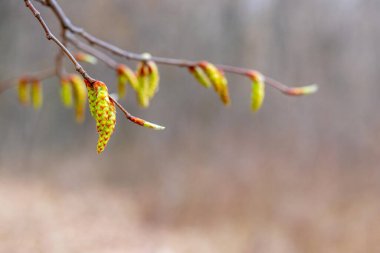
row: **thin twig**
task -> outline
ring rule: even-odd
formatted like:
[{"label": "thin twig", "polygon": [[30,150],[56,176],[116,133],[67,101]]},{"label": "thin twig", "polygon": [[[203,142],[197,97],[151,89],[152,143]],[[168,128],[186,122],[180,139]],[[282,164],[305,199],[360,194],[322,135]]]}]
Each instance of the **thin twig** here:
[{"label": "thin twig", "polygon": [[52,69],[48,69],[41,71],[25,75],[21,77],[9,79],[1,82],[0,85],[0,94],[18,83],[18,80],[22,79],[31,80],[39,80],[41,81],[52,77],[56,75],[55,69],[54,68]]},{"label": "thin twig", "polygon": [[123,112],[127,119],[136,124],[144,127],[149,128],[156,130],[164,130],[165,128],[165,127],[151,123],[147,121],[140,118],[134,116],[127,111],[116,99],[112,98],[112,96],[109,96],[109,99]]},{"label": "thin twig", "polygon": [[[55,42],[64,52],[74,65],[77,72],[81,74],[83,77],[85,79],[92,84],[96,81],[96,80],[91,77],[84,69],[70,52],[55,36],[50,30],[49,28],[43,19],[40,13],[29,0],[24,0],[24,1],[26,5],[37,19],[45,32],[46,38]],[[49,2],[46,3],[49,4]]]},{"label": "thin twig", "polygon": [[75,47],[85,52],[94,56],[103,62],[108,66],[113,69],[116,69],[119,64],[119,63],[114,60],[110,57],[102,52],[80,41],[73,36],[72,35],[68,35],[67,38],[70,43]]},{"label": "thin twig", "polygon": [[[64,57],[65,55],[64,51],[60,50],[59,51],[56,58],[56,73],[60,80],[65,73],[64,62]],[[61,29],[62,44],[66,47],[68,42],[67,39],[67,30],[62,28]]]}]

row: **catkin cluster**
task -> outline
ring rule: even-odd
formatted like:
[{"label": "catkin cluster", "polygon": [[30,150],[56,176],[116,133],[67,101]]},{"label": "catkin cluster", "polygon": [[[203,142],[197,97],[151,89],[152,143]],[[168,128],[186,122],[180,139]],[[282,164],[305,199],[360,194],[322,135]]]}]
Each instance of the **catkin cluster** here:
[{"label": "catkin cluster", "polygon": [[228,105],[231,103],[228,86],[228,82],[223,72],[214,65],[206,61],[202,61],[195,66],[188,67],[190,72],[200,84],[206,88],[213,86],[214,90],[218,95],[220,99],[224,105]]},{"label": "catkin cluster", "polygon": [[[202,61],[194,66],[189,67],[189,71],[200,84],[206,88],[214,87],[215,92],[218,94],[221,100],[225,105],[229,105],[231,103],[230,98],[228,87],[228,82],[223,72],[214,65],[206,61]],[[251,96],[251,107],[252,111],[257,112],[262,106],[264,100],[265,94],[265,77],[260,73],[256,71],[251,71],[246,74],[252,83]]]},{"label": "catkin cluster", "polygon": [[151,100],[157,92],[159,88],[159,84],[160,78],[158,67],[154,61],[149,60],[150,56],[149,54],[145,54],[146,60],[139,63],[135,72],[126,66],[124,65],[119,65],[117,69],[118,81],[118,94],[120,98],[124,97],[126,93],[126,86],[128,82],[136,93],[138,103],[141,107],[146,108],[149,106]]},{"label": "catkin cluster", "polygon": [[21,78],[18,83],[18,94],[19,102],[23,105],[29,105],[31,100],[34,109],[36,110],[40,109],[43,103],[43,93],[42,86],[40,81],[36,79],[25,78]]},{"label": "catkin cluster", "polygon": [[[89,80],[83,80],[81,76],[72,74],[61,77],[60,94],[63,105],[69,108],[74,107],[77,122],[83,122],[85,117],[86,103],[86,96],[88,100],[90,112],[96,123],[96,127],[98,134],[97,153],[103,152],[116,126],[116,111],[115,104],[122,109],[127,119],[138,125],[156,130],[162,130],[166,128],[149,122],[132,115],[123,108],[116,100],[109,96],[107,85],[100,81],[96,81],[90,84]],[[244,75],[249,78],[252,84],[251,89],[251,107],[252,111],[256,112],[262,107],[265,96],[265,89],[266,83],[276,87],[284,93],[288,95],[298,96],[311,94],[317,91],[318,85],[312,85],[295,88],[290,88],[269,78],[256,71],[252,71],[225,66],[218,66],[206,61],[201,61],[194,63],[172,64],[187,68],[196,80],[205,88],[212,88],[218,96],[225,106],[231,103],[228,85],[228,81],[223,70]],[[127,85],[129,84],[135,92],[139,105],[144,108],[148,107],[152,99],[158,91],[159,87],[160,77],[159,70],[153,57],[149,54],[145,53],[139,57],[139,62],[135,71],[125,65],[121,64],[116,67],[116,72],[118,79],[117,89],[119,98],[125,97],[127,92]],[[18,85],[18,95],[20,103],[27,106],[31,101],[34,108],[38,109],[42,106],[43,98],[43,93],[41,85],[41,77],[32,77],[28,76],[20,79]],[[79,51],[74,57],[79,61],[96,64],[97,58],[91,55]]]}]

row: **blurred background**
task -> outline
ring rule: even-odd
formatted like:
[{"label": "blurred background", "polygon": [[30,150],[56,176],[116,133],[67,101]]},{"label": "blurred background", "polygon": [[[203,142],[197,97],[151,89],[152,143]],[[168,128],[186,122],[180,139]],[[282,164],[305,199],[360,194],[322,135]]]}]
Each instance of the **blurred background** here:
[{"label": "blurred background", "polygon": [[[116,131],[102,156],[96,154],[97,133],[89,112],[83,125],[76,125],[73,112],[64,108],[59,101],[58,79],[44,82],[45,104],[39,113],[19,105],[15,89],[7,90],[0,98],[0,252],[227,252],[262,253],[335,252],[379,252],[380,228],[380,169],[380,136],[379,96],[380,34],[380,2],[375,0],[208,0],[156,0],[130,1],[73,0],[59,2],[72,20],[92,33],[123,48],[136,52],[149,52],[154,55],[198,60],[207,59],[212,62],[253,68],[294,87],[317,82],[321,89],[316,95],[301,98],[287,97],[268,87],[264,108],[254,116],[250,110],[250,82],[243,77],[229,75],[232,107],[224,108],[214,93],[203,88],[183,69],[161,66],[161,88],[148,110],[139,109],[132,93],[122,102],[133,114],[166,126],[163,132],[152,131],[132,125],[119,114]],[[51,67],[58,49],[44,37],[40,26],[21,1],[2,1],[0,7],[0,79],[6,79]],[[96,66],[85,66],[91,75],[108,83],[114,92],[116,79],[112,70],[100,63]],[[51,12],[36,4],[55,33],[59,34],[59,26]],[[132,66],[137,63],[119,60]],[[73,71],[72,65],[67,64],[67,70]]]}]

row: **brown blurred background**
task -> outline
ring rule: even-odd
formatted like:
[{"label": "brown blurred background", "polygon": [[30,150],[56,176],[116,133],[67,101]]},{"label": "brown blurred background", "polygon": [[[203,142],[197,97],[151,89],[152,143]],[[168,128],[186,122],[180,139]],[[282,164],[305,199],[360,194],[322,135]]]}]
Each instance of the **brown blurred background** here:
[{"label": "brown blurred background", "polygon": [[[263,110],[254,116],[249,109],[250,83],[242,77],[229,76],[233,105],[225,109],[213,93],[200,87],[184,69],[161,66],[161,88],[148,111],[137,108],[132,92],[124,102],[132,113],[167,127],[164,132],[154,132],[132,125],[119,114],[117,129],[104,153],[96,155],[97,136],[94,123],[89,116],[83,125],[76,125],[72,112],[60,105],[57,79],[52,79],[44,84],[45,99],[43,109],[38,112],[19,106],[14,89],[0,95],[0,252],[242,252],[246,253],[331,252],[380,252],[380,195],[379,146],[380,119],[378,115],[380,87],[380,49],[380,2],[375,0],[208,0],[150,0],[138,1],[72,0],[59,2],[73,21],[90,32],[123,48],[136,52],[149,52],[154,55],[200,60],[207,59],[213,62],[255,68],[272,77],[294,86],[317,82],[321,90],[314,96],[300,98],[286,97],[269,87]],[[53,64],[58,48],[45,40],[40,27],[21,1],[0,1],[0,80],[47,68]],[[115,90],[115,75],[102,64],[86,67],[91,74],[109,84],[111,90]],[[58,33],[57,23],[51,13],[38,5],[53,30]]]}]

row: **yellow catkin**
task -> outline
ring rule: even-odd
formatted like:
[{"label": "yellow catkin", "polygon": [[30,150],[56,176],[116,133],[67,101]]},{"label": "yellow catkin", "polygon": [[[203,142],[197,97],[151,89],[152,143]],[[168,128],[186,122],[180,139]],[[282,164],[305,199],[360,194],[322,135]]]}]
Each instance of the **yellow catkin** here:
[{"label": "yellow catkin", "polygon": [[134,90],[137,91],[139,84],[137,77],[134,71],[133,72],[130,68],[126,68],[124,74],[126,77],[129,83]]},{"label": "yellow catkin", "polygon": [[160,79],[159,71],[156,63],[152,61],[148,61],[146,64],[149,70],[149,76],[148,74],[149,79],[149,83],[148,90],[147,92],[150,99],[154,97],[154,95],[158,92]]},{"label": "yellow catkin", "polygon": [[18,85],[17,92],[18,90],[18,97],[19,101],[22,105],[26,105],[29,104],[30,98],[29,86],[27,80],[23,78],[19,80]]},{"label": "yellow catkin", "polygon": [[219,69],[214,65],[208,62],[204,61],[198,64],[199,67],[202,68],[202,69],[210,80],[212,85],[213,85],[215,92],[219,93],[223,88],[222,85],[223,80],[223,76]]},{"label": "yellow catkin", "polygon": [[61,88],[60,92],[61,100],[64,106],[68,108],[72,107],[73,103],[73,93],[71,83],[66,78],[62,78],[61,83]]},{"label": "yellow catkin", "polygon": [[149,75],[149,68],[144,61],[138,64],[137,73],[137,77],[139,85],[137,91],[137,96],[138,102],[141,107],[145,108],[149,107],[150,102],[149,89],[150,84]]},{"label": "yellow catkin", "polygon": [[218,93],[220,98],[224,105],[228,105],[231,104],[231,103],[228,86],[228,82],[226,78],[223,73],[221,73],[220,82],[220,88]]},{"label": "yellow catkin", "polygon": [[[200,79],[200,81],[205,82],[205,81],[202,80],[206,77],[207,77],[205,87],[209,87],[208,84],[207,80],[209,80],[212,85],[213,86],[215,91],[219,96],[224,105],[228,105],[231,103],[228,86],[228,82],[223,72],[220,70],[214,65],[208,62],[204,61],[201,61],[193,70],[193,75],[198,79],[196,80]],[[201,69],[203,73],[196,69],[197,67]],[[203,75],[204,72],[204,77]]]},{"label": "yellow catkin", "polygon": [[193,66],[195,67],[190,67],[189,70],[190,72],[198,82],[199,83],[204,87],[206,88],[210,88],[212,84],[211,83],[210,79],[208,78],[206,74],[203,70],[203,69],[198,66]]},{"label": "yellow catkin", "polygon": [[128,80],[127,80],[126,76],[122,75],[119,75],[118,78],[118,86],[117,90],[118,96],[120,99],[125,97],[127,92],[127,84]]},{"label": "yellow catkin", "polygon": [[85,84],[83,80],[80,76],[76,75],[71,75],[69,79],[72,85],[74,97],[75,115],[76,120],[79,124],[83,122],[85,118],[86,100],[87,94],[86,96],[86,91]]},{"label": "yellow catkin", "polygon": [[37,80],[34,80],[32,83],[31,91],[31,95],[33,107],[36,110],[40,109],[42,107],[43,101],[43,92],[41,82]]},{"label": "yellow catkin", "polygon": [[106,85],[103,82],[97,81],[93,84],[93,87],[96,92],[96,116],[97,130],[99,135],[97,147],[97,152],[100,153],[104,150],[114,130],[116,123],[116,109],[113,102],[109,98],[108,90]]},{"label": "yellow catkin", "polygon": [[104,123],[104,127],[102,131],[100,132],[99,133],[99,137],[97,147],[97,152],[99,153],[103,152],[115,128],[116,124],[116,109],[113,103],[114,102],[110,102],[108,106],[108,110],[107,119]]},{"label": "yellow catkin", "polygon": [[128,67],[125,65],[121,64],[116,68],[118,80],[118,94],[119,98],[122,98],[126,96],[127,90],[127,84],[129,83],[133,89],[133,90],[138,91],[139,83],[135,73]]},{"label": "yellow catkin", "polygon": [[251,71],[248,75],[252,82],[251,97],[251,108],[253,112],[256,112],[260,110],[264,101],[265,95],[265,77],[260,73],[255,71]]},{"label": "yellow catkin", "polygon": [[93,85],[91,85],[88,81],[84,80],[87,90],[88,100],[90,111],[90,112],[92,116],[95,120],[97,119],[96,110],[96,99],[97,93]]}]

